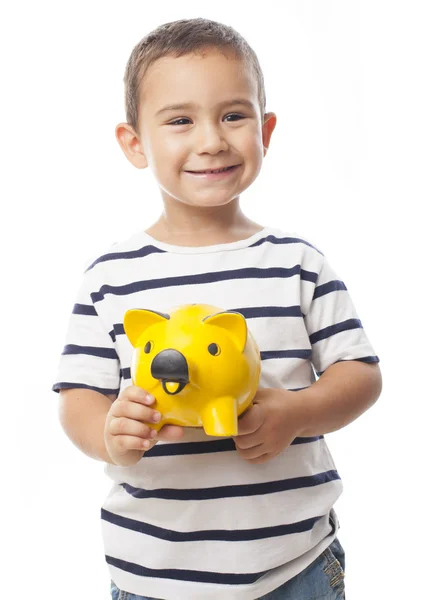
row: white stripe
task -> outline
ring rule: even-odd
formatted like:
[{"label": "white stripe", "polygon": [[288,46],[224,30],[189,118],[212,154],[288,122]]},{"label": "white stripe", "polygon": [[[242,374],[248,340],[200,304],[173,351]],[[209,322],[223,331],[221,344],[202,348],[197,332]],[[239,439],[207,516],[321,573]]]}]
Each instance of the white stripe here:
[{"label": "white stripe", "polygon": [[[64,382],[84,383],[91,386],[99,387],[105,389],[117,389],[119,386],[119,366],[117,360],[85,355],[70,354],[63,356],[57,374],[57,382]],[[99,375],[100,371],[103,377],[101,382]]]}]

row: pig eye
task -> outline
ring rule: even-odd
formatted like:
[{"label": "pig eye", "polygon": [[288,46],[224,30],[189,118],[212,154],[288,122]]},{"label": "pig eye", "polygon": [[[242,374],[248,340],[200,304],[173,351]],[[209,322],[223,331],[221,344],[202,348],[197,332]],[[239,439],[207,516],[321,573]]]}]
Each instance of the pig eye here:
[{"label": "pig eye", "polygon": [[211,343],[208,347],[208,350],[210,354],[214,356],[218,356],[219,355],[221,351],[219,346],[215,343]]},{"label": "pig eye", "polygon": [[151,351],[153,346],[153,342],[152,341],[148,341],[145,346],[144,349],[144,351],[147,355]]}]

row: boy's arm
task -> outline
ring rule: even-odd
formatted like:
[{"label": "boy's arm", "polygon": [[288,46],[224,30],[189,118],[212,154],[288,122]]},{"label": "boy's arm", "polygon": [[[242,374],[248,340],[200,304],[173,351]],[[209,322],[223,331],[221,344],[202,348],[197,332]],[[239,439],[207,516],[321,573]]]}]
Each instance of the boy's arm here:
[{"label": "boy's arm", "polygon": [[368,364],[355,360],[347,360],[333,364],[327,368],[318,380],[309,387],[296,393],[300,396],[299,408],[301,412],[303,428],[300,434],[303,437],[311,437],[326,434],[340,429],[356,419],[375,403],[382,390],[382,378],[378,364]]},{"label": "boy's arm", "polygon": [[85,388],[60,390],[59,415],[61,424],[65,432],[72,442],[83,452],[92,458],[114,464],[106,449],[104,437],[104,431],[106,418],[116,395],[107,395]]},{"label": "boy's arm", "polygon": [[90,457],[118,466],[132,466],[139,462],[146,451],[160,440],[174,442],[179,441],[184,433],[184,428],[173,425],[164,425],[158,433],[149,425],[159,421],[161,415],[154,407],[155,398],[137,386],[128,386],[122,390],[119,396],[113,394],[107,395],[85,388],[64,389],[60,391],[60,401],[59,414],[61,423],[67,435],[80,450]]},{"label": "boy's arm", "polygon": [[314,370],[321,377],[309,387],[298,392],[302,412],[304,419],[302,437],[310,437],[325,434],[342,428],[363,414],[379,397],[382,387],[382,379],[378,365],[379,359],[370,343],[345,284],[331,266],[325,256],[321,258],[315,257],[322,262],[314,267],[318,274],[311,302],[305,309],[304,321],[311,346],[311,360]]},{"label": "boy's arm", "polygon": [[368,364],[353,359],[333,364],[325,370],[320,379],[309,387],[299,391],[294,391],[275,388],[259,388],[252,405],[239,420],[238,436],[234,438],[237,451],[248,462],[260,464],[276,456],[287,447],[298,437],[310,438],[326,434],[344,427],[363,413],[375,402],[381,392],[382,382],[379,367],[375,364]]}]

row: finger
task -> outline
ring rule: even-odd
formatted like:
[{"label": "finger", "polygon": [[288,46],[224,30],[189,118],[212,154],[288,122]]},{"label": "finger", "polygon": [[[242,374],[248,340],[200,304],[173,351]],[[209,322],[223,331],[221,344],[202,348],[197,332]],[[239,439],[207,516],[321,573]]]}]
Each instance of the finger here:
[{"label": "finger", "polygon": [[124,389],[120,395],[119,394],[118,400],[126,400],[134,402],[148,405],[152,405],[155,401],[154,396],[142,388],[135,386],[129,386]]},{"label": "finger", "polygon": [[124,435],[120,435],[114,437],[115,446],[118,452],[124,454],[130,450],[143,450],[145,451],[151,448],[154,443],[155,442],[135,436]]},{"label": "finger", "polygon": [[130,419],[151,423],[158,423],[161,418],[161,414],[152,408],[136,402],[116,399],[112,406],[110,414],[114,417],[124,417]]},{"label": "finger", "polygon": [[238,436],[243,435],[254,433],[256,431],[261,427],[264,421],[263,415],[263,411],[259,405],[255,404],[250,407],[246,412],[238,421]]},{"label": "finger", "polygon": [[271,455],[267,453],[253,459],[246,459],[247,461],[248,462],[252,464],[261,464],[265,463],[269,460],[271,459]]},{"label": "finger", "polygon": [[148,439],[152,439],[156,437],[156,431],[142,422],[124,417],[112,418],[108,429],[110,434],[115,436],[118,435],[129,435]]},{"label": "finger", "polygon": [[182,438],[184,434],[184,428],[179,426],[171,425],[164,425],[160,431],[159,431],[157,436],[159,440],[170,441],[176,441]]},{"label": "finger", "polygon": [[262,436],[261,428],[254,433],[244,435],[240,435],[233,437],[236,447],[243,450],[257,446],[264,442],[264,436]]},{"label": "finger", "polygon": [[241,457],[247,460],[254,459],[258,458],[266,453],[266,451],[263,444],[260,444],[254,447],[242,450],[238,448],[237,449],[238,452]]}]

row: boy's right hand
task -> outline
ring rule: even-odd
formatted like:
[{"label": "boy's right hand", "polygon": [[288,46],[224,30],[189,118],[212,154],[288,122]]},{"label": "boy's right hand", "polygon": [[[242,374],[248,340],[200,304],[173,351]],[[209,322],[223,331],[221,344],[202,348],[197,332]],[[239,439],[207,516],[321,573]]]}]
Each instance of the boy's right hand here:
[{"label": "boy's right hand", "polygon": [[105,424],[104,435],[106,449],[114,464],[121,466],[131,466],[136,464],[147,450],[151,448],[158,440],[175,441],[180,439],[184,433],[184,429],[178,426],[166,425],[158,432],[151,428],[149,424],[158,423],[161,417],[160,413],[152,408],[155,399],[144,390],[136,386],[129,386],[123,390],[113,403],[107,415]]}]

